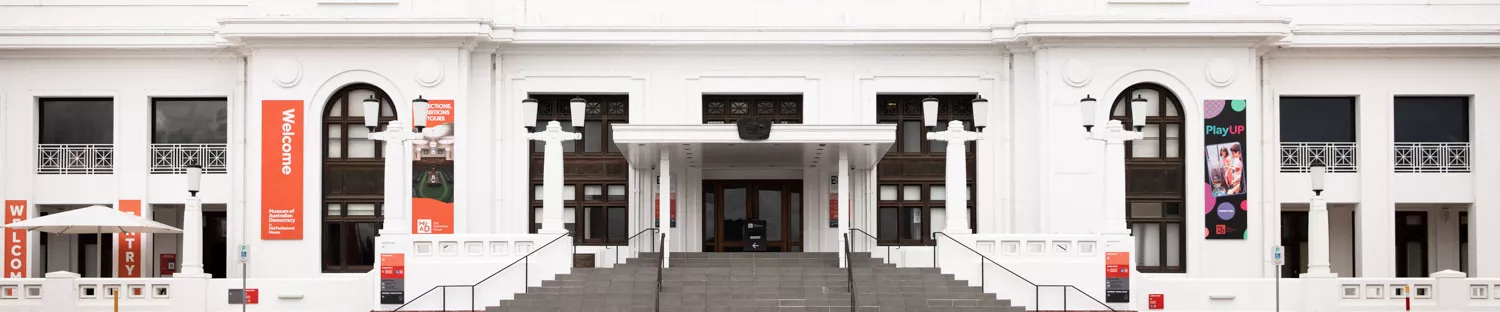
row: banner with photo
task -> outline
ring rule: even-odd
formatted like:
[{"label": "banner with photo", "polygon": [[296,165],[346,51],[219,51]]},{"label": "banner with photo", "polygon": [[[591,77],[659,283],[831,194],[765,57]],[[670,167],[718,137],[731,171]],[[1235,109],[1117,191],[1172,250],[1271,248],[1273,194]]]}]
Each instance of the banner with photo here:
[{"label": "banner with photo", "polygon": [[1205,238],[1210,239],[1245,239],[1248,235],[1248,198],[1245,155],[1249,155],[1246,134],[1246,110],[1248,105],[1246,100],[1206,100],[1204,104],[1205,181]]},{"label": "banner with photo", "polygon": [[413,162],[412,221],[411,230],[413,234],[455,234],[454,221],[455,176],[454,161],[455,149],[454,100],[441,100],[435,99],[429,101],[429,108],[422,133],[424,138],[418,141],[414,151]]}]

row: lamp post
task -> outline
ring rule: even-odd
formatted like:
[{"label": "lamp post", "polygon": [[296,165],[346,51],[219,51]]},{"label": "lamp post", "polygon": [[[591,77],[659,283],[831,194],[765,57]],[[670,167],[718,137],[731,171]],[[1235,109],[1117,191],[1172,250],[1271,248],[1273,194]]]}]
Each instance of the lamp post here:
[{"label": "lamp post", "polygon": [[1111,119],[1103,129],[1095,129],[1097,100],[1088,96],[1080,100],[1081,123],[1088,134],[1088,139],[1105,142],[1105,181],[1106,189],[1105,220],[1102,232],[1108,234],[1130,234],[1125,219],[1125,186],[1124,165],[1125,159],[1124,142],[1141,139],[1143,135],[1140,131],[1145,127],[1146,110],[1152,103],[1138,95],[1129,102],[1134,131],[1125,130],[1121,121]]},{"label": "lamp post", "polygon": [[409,199],[403,204],[404,194],[411,190],[408,180],[399,178],[410,172],[405,145],[409,142],[423,139],[421,132],[425,125],[428,101],[420,96],[412,101],[413,131],[407,131],[399,119],[388,122],[384,131],[376,132],[381,104],[379,99],[373,96],[363,101],[364,117],[365,126],[369,129],[368,139],[385,142],[385,160],[384,220],[380,234],[405,234],[410,232],[410,225],[407,220]]},{"label": "lamp post", "polygon": [[1331,277],[1329,257],[1329,227],[1327,205],[1321,194],[1324,190],[1326,167],[1320,162],[1315,162],[1310,168],[1311,187],[1314,194],[1310,200],[1308,222],[1309,244],[1308,267],[1306,273],[1302,276],[1321,277]]},{"label": "lamp post", "polygon": [[[537,232],[543,234],[558,234],[567,232],[563,225],[562,206],[562,184],[563,180],[562,147],[563,142],[582,139],[580,133],[564,131],[558,121],[553,120],[548,122],[544,131],[532,132],[527,135],[528,139],[545,142],[544,153],[543,209],[541,227]],[[576,97],[570,100],[571,120],[575,130],[582,129],[584,122],[585,100],[580,97]],[[524,112],[523,116],[527,116],[531,120],[536,120],[539,102],[531,97],[522,101]]]},{"label": "lamp post", "polygon": [[189,196],[185,202],[183,225],[184,230],[182,264],[180,273],[189,276],[204,275],[203,264],[203,228],[201,200],[198,196],[201,187],[202,167],[195,163],[186,167],[187,179],[187,189]]},{"label": "lamp post", "polygon": [[950,120],[945,131],[933,131],[937,122],[937,110],[939,103],[936,98],[928,97],[923,100],[923,120],[929,131],[928,136],[930,140],[946,141],[945,206],[948,211],[946,225],[942,232],[947,233],[972,234],[974,230],[969,227],[967,208],[967,168],[965,143],[969,141],[977,141],[982,139],[982,131],[987,122],[988,101],[980,96],[972,100],[974,120],[977,132],[965,130],[962,120]]}]

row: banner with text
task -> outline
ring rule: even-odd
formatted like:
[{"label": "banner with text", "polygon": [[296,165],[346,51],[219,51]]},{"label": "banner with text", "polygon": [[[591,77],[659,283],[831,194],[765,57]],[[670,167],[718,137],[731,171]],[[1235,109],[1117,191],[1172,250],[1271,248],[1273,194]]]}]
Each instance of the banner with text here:
[{"label": "banner with text", "polygon": [[[141,258],[142,242],[140,233],[123,233],[119,234],[115,234],[116,240],[115,244],[116,248],[116,277],[130,277],[135,278],[142,277],[141,270],[142,259]],[[138,216],[142,216],[141,205],[141,200],[119,200],[118,209],[119,211],[132,214]]]},{"label": "banner with text", "polygon": [[412,234],[453,234],[455,230],[454,226],[455,172],[454,168],[455,144],[455,129],[454,100],[434,100],[429,101],[429,108],[423,130],[424,138],[416,147],[413,164]]},{"label": "banner with text", "polygon": [[1244,239],[1248,237],[1247,187],[1245,155],[1249,155],[1246,134],[1246,100],[1205,100],[1204,105],[1204,135],[1206,176],[1205,181],[1205,238],[1210,239]]},{"label": "banner with text", "polygon": [[303,236],[303,206],[304,146],[303,121],[305,120],[303,102],[299,100],[266,100],[262,102],[261,169],[261,240],[300,240]]},{"label": "banner with text", "polygon": [[[677,218],[676,211],[677,209],[675,191],[670,194],[670,200],[669,207],[670,211],[669,220],[669,227],[676,227],[677,223]],[[660,205],[661,197],[659,193],[656,193],[654,199],[652,206],[654,212],[653,215],[653,227],[660,228]]]},{"label": "banner with text", "polygon": [[[3,278],[26,278],[28,274],[27,260],[29,251],[29,237],[26,230],[6,228],[4,232],[4,265]],[[28,205],[26,200],[5,200],[5,214],[4,223],[8,224],[28,219]]]}]

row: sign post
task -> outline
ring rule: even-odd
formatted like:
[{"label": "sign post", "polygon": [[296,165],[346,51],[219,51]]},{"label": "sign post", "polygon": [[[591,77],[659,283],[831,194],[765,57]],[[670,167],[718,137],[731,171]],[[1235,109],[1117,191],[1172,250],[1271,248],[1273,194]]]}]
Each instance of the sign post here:
[{"label": "sign post", "polygon": [[[240,244],[238,254],[239,261],[242,265],[242,286],[241,290],[243,291],[241,304],[242,306],[242,311],[247,311],[247,304],[254,303],[252,300],[250,291],[247,286],[248,276],[249,276],[248,271],[249,249],[248,244]],[[231,289],[231,298],[233,293]]]},{"label": "sign post", "polygon": [[1284,246],[1278,245],[1273,247],[1273,258],[1276,269],[1275,292],[1276,292],[1275,301],[1275,309],[1279,312],[1279,301],[1280,297],[1279,284],[1282,275],[1281,271],[1282,267],[1285,263],[1284,250]]}]

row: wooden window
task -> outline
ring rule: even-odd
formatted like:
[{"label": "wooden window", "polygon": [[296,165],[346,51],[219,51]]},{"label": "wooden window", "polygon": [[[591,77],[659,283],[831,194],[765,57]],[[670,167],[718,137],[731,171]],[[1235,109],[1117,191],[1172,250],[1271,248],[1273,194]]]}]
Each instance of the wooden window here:
[{"label": "wooden window", "polygon": [[[570,124],[571,114],[569,103],[575,96],[585,99],[585,126],[582,140],[564,142],[564,224],[565,228],[574,233],[575,243],[583,245],[625,245],[629,221],[628,171],[629,165],[614,143],[612,125],[628,123],[629,114],[628,95],[613,95],[531,94],[539,103],[537,125],[543,127],[550,121],[560,121],[567,131],[574,131]],[[533,144],[531,179],[532,183],[530,218],[531,222],[530,231],[536,234],[541,225],[544,144],[538,141]]]},{"label": "wooden window", "polygon": [[369,131],[364,125],[362,101],[373,96],[381,101],[377,131],[382,131],[386,123],[397,119],[394,102],[381,90],[369,84],[354,84],[339,90],[328,100],[323,117],[323,171],[322,232],[322,268],[324,272],[367,272],[373,269],[375,253],[374,239],[382,225],[383,219],[384,165],[383,142],[367,139]]},{"label": "wooden window", "polygon": [[1137,243],[1137,266],[1139,271],[1151,273],[1186,273],[1186,222],[1184,172],[1184,119],[1182,107],[1174,94],[1165,88],[1154,84],[1137,84],[1124,91],[1114,101],[1111,118],[1122,121],[1128,130],[1133,128],[1129,101],[1139,95],[1153,104],[1144,111],[1147,115],[1142,139],[1128,142],[1126,146],[1126,198],[1127,220]]},{"label": "wooden window", "polygon": [[803,113],[803,97],[799,94],[794,95],[703,95],[703,120],[705,124],[721,123],[726,124],[733,124],[739,119],[749,117],[769,118],[775,124],[801,124]]},{"label": "wooden window", "polygon": [[[878,165],[877,239],[881,245],[934,245],[932,233],[941,231],[945,227],[946,215],[950,210],[946,207],[946,196],[952,191],[945,188],[946,142],[927,140],[927,131],[922,123],[921,101],[928,95],[877,95],[877,116],[879,124],[897,124],[897,140]],[[944,131],[949,120],[964,120],[966,129],[973,130],[972,94],[962,95],[939,95],[938,126],[934,131]],[[968,214],[970,229],[977,229],[974,194],[975,184],[975,152],[973,142],[966,143],[968,180],[967,185],[968,200],[965,208]]]}]

